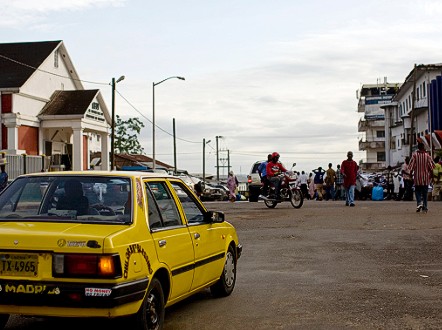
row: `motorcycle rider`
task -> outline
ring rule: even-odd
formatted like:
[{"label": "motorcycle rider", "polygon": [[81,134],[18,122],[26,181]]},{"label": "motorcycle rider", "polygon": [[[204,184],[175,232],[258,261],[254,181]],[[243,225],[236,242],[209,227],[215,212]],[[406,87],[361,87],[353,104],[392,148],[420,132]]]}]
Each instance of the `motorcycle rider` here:
[{"label": "motorcycle rider", "polygon": [[278,176],[280,174],[287,171],[279,160],[280,156],[278,152],[273,152],[271,155],[271,161],[269,161],[266,167],[267,177],[271,183],[275,186],[275,192],[276,200],[280,201],[281,199],[280,194],[281,182],[282,178]]}]

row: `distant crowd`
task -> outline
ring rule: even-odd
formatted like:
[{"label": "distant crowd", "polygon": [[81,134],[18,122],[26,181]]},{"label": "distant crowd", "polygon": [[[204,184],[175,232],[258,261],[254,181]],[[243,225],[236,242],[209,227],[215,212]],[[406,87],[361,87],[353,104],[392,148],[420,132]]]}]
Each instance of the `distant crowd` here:
[{"label": "distant crowd", "polygon": [[[406,157],[404,163],[399,167],[393,169],[390,165],[381,173],[366,174],[360,171],[359,167],[353,159],[353,153],[349,151],[345,160],[334,169],[331,162],[326,170],[321,167],[314,169],[308,174],[304,171],[297,172],[297,181],[305,198],[318,201],[327,200],[345,200],[347,206],[355,206],[355,193],[357,199],[389,200],[406,201],[413,201],[413,192],[416,197],[417,205],[416,212],[427,211],[427,201],[429,196],[433,201],[441,200],[442,180],[442,159],[437,155],[433,160],[422,143],[418,143],[418,150],[410,157]],[[272,175],[269,175],[269,165],[272,161],[273,167],[279,160],[279,154],[275,153],[268,156],[268,161],[262,163],[261,169],[267,168],[266,172],[258,168],[265,193],[267,184],[272,180]]]}]

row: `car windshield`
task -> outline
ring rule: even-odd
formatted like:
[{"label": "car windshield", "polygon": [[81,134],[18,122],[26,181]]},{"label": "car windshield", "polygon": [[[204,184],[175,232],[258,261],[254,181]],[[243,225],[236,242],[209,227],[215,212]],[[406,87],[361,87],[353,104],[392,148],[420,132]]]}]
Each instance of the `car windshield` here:
[{"label": "car windshield", "polygon": [[48,175],[40,176],[21,177],[15,180],[0,196],[0,221],[39,221],[68,222],[73,221],[87,223],[131,223],[131,179],[111,176],[66,176]]}]

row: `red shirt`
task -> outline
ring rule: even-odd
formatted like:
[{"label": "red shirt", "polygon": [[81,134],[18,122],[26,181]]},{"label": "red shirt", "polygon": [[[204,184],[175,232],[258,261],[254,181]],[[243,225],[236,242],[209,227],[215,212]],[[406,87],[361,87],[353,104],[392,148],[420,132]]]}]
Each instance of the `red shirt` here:
[{"label": "red shirt", "polygon": [[357,176],[358,166],[356,162],[352,160],[347,160],[342,161],[341,168],[341,172],[344,176],[344,187],[349,187],[353,185],[356,185],[356,180]]},{"label": "red shirt", "polygon": [[268,177],[273,177],[281,173],[281,172],[285,172],[287,171],[284,167],[281,162],[274,163],[273,161],[269,161],[266,167],[266,172]]},{"label": "red shirt", "polygon": [[435,165],[429,154],[424,151],[418,150],[412,155],[409,165],[409,169],[413,172],[414,182],[415,185],[421,186],[430,185],[432,178],[432,171]]}]

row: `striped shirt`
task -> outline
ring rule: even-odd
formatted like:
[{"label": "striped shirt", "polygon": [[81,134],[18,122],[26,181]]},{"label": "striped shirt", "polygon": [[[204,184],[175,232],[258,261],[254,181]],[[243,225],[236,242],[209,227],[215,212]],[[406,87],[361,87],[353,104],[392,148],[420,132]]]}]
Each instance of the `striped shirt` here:
[{"label": "striped shirt", "polygon": [[425,152],[426,151],[417,150],[412,156],[410,161],[409,166],[410,171],[414,173],[414,184],[418,186],[430,185],[432,178],[432,171],[435,165],[430,155]]}]

